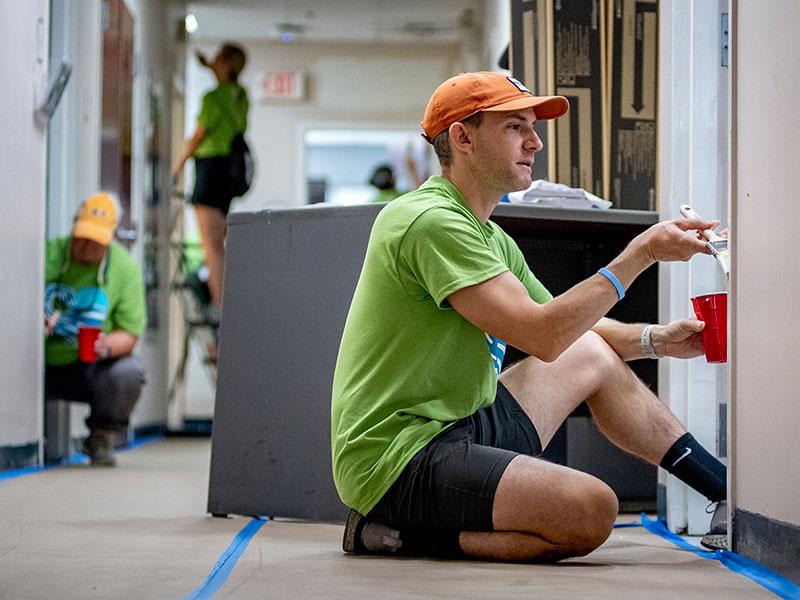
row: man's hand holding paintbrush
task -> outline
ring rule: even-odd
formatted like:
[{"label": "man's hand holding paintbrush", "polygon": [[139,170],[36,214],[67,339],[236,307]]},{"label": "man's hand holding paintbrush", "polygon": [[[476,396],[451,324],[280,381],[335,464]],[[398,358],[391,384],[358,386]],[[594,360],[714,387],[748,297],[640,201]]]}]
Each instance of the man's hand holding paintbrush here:
[{"label": "man's hand holding paintbrush", "polygon": [[[703,230],[698,230],[698,234],[707,241],[708,247],[719,263],[727,278],[730,272],[730,259],[728,249],[728,242],[727,235],[723,236],[713,231],[713,229],[707,229]],[[687,218],[700,218],[698,214],[688,205],[683,204],[679,207],[681,214]],[[727,229],[721,233],[727,234]]]}]

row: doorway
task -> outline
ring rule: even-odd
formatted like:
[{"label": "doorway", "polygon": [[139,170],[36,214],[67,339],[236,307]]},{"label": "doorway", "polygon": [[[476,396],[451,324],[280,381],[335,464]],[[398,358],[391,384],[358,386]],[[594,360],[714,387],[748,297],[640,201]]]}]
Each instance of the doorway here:
[{"label": "doorway", "polygon": [[304,131],[302,140],[305,188],[307,192],[304,203],[311,204],[323,202],[342,204],[352,204],[371,201],[375,197],[377,189],[371,184],[372,175],[378,167],[389,167],[395,176],[395,188],[402,193],[417,188],[431,172],[432,153],[429,144],[422,139],[416,128],[400,129],[384,129],[359,125],[348,127],[337,126],[313,126]]}]

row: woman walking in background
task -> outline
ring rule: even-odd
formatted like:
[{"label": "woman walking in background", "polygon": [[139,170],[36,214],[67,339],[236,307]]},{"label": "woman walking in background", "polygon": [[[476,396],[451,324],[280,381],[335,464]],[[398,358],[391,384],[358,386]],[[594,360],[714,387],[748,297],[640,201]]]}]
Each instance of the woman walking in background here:
[{"label": "woman walking in background", "polygon": [[194,205],[209,277],[208,283],[211,303],[210,320],[218,322],[223,298],[223,272],[226,230],[226,218],[232,200],[240,193],[230,175],[230,157],[234,140],[246,131],[249,102],[246,90],[238,84],[238,77],[245,65],[245,54],[239,46],[225,43],[211,63],[201,53],[197,54],[200,64],[212,70],[218,83],[217,87],[206,94],[203,98],[194,133],[187,141],[173,168],[173,176],[177,177],[181,172],[186,161],[193,156],[195,160],[195,183],[190,202]]}]

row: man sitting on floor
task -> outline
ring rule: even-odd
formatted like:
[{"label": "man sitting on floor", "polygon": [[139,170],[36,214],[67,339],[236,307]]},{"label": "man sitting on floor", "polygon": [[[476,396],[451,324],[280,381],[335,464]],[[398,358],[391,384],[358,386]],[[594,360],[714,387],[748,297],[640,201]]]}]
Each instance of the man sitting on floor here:
[{"label": "man sitting on floor", "polygon": [[[537,458],[566,417],[585,400],[600,430],[618,447],[663,467],[715,502],[726,498],[726,467],[710,455],[626,365],[628,360],[662,356],[689,358],[702,354],[700,320],[680,320],[664,325],[623,324],[604,317],[636,277],[657,261],[685,261],[709,250],[694,232],[717,224],[697,219],[680,219],[656,224],[632,240],[627,249],[596,274],[554,299],[532,273],[514,241],[488,218],[505,193],[530,187],[534,157],[543,146],[534,129],[535,121],[560,117],[569,109],[565,97],[535,97],[520,82],[499,73],[467,73],[446,80],[431,96],[421,127],[438,156],[443,174],[387,205],[376,219],[343,335],[334,377],[332,405],[332,448],[334,477],[341,499],[352,509],[343,535],[345,552],[395,552],[514,561],[552,561],[590,553],[609,537],[618,509],[617,497],[605,483],[590,475]],[[530,356],[502,371],[506,343],[527,352]]]}]

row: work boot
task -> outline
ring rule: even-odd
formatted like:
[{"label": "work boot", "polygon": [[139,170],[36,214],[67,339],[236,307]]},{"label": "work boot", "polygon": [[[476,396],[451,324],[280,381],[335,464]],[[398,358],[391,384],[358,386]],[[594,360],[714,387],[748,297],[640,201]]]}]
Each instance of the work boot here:
[{"label": "work boot", "polygon": [[724,500],[717,503],[713,513],[709,531],[700,540],[701,545],[711,550],[728,550],[727,534],[728,530],[727,511],[727,501]]},{"label": "work boot", "polygon": [[113,453],[114,445],[114,432],[103,430],[93,430],[83,443],[83,451],[90,460],[92,466],[105,467],[112,467],[116,466],[116,460]]},{"label": "work boot", "polygon": [[395,552],[403,545],[399,531],[391,528],[380,523],[368,521],[366,517],[351,509],[346,522],[343,539],[343,552],[354,554],[390,554]]}]

